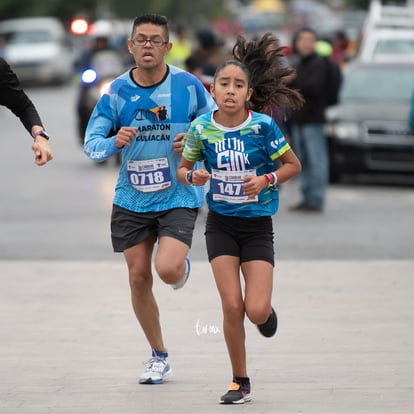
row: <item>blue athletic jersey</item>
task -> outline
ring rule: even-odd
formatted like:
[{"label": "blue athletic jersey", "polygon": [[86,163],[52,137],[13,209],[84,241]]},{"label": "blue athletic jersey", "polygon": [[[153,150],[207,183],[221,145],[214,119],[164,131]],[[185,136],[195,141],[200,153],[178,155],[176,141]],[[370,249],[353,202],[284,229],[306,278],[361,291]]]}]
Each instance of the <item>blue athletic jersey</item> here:
[{"label": "blue athletic jersey", "polygon": [[[122,161],[115,190],[114,204],[135,212],[153,212],[182,207],[195,208],[202,206],[204,193],[202,188],[185,186],[176,180],[176,170],[181,158],[173,151],[173,140],[176,134],[187,131],[192,120],[216,106],[211,96],[196,77],[171,65],[165,77],[159,84],[149,87],[141,87],[134,82],[130,70],[113,81],[108,92],[101,97],[94,109],[87,127],[83,152],[91,159],[100,162],[122,151]],[[118,149],[115,145],[115,131],[124,126],[138,127],[137,135],[129,147]]]},{"label": "blue athletic jersey", "polygon": [[290,147],[279,128],[272,118],[267,115],[249,111],[248,117],[244,123],[234,128],[227,128],[217,124],[214,120],[212,112],[204,114],[192,122],[186,137],[183,152],[183,157],[188,160],[194,162],[202,160],[211,175],[210,186],[207,196],[207,202],[210,209],[219,214],[227,216],[250,217],[270,216],[276,213],[278,208],[278,186],[263,189],[255,199],[249,199],[243,194],[241,177],[248,175],[261,175],[272,172],[275,168],[274,161],[288,151]]}]

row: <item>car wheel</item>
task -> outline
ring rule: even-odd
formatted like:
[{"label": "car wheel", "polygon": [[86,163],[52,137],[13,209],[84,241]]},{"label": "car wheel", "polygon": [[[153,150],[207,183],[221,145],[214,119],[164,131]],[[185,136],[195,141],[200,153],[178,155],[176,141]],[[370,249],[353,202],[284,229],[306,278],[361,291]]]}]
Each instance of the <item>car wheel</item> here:
[{"label": "car wheel", "polygon": [[329,182],[332,183],[337,183],[341,181],[342,181],[342,174],[337,170],[331,167],[330,169],[329,176]]}]

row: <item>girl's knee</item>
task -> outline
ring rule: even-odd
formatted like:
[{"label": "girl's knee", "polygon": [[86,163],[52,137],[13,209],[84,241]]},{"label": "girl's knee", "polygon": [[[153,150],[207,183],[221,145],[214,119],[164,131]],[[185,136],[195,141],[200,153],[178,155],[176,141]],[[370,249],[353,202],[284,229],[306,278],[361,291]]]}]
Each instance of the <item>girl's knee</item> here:
[{"label": "girl's knee", "polygon": [[246,309],[246,314],[249,319],[252,323],[256,325],[264,323],[268,320],[270,313],[270,307],[267,305],[265,305],[256,304]]},{"label": "girl's knee", "polygon": [[245,311],[244,307],[244,303],[233,302],[229,302],[223,305],[223,312],[225,317],[228,321],[232,321],[243,320]]}]

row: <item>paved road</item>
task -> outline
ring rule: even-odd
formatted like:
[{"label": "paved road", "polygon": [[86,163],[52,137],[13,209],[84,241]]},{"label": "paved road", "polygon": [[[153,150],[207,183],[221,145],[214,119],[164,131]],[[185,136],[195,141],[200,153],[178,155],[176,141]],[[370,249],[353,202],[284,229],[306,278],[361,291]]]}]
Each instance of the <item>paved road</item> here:
[{"label": "paved road", "polygon": [[22,262],[2,261],[0,265],[0,323],[1,327],[0,358],[0,412],[6,414],[83,414],[190,413],[209,414],[224,411],[260,414],[290,413],[323,414],[412,414],[414,410],[414,316],[413,287],[414,261],[281,261],[278,266],[274,303],[278,311],[280,324],[278,334],[273,339],[261,338],[254,326],[246,322],[249,374],[252,381],[253,402],[237,407],[220,407],[218,401],[231,379],[221,326],[220,304],[208,264],[202,261],[193,262],[191,279],[182,291],[175,291],[157,281],[155,287],[159,299],[165,338],[174,372],[173,380],[161,386],[138,385],[136,380],[143,368],[141,363],[149,357],[148,347],[132,315],[124,265],[113,261],[50,261]]}]

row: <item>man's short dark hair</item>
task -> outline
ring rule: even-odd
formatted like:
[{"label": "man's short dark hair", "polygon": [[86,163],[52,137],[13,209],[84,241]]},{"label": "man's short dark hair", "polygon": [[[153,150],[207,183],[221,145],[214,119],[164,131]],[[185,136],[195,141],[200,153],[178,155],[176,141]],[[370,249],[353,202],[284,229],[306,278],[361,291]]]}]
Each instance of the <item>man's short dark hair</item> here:
[{"label": "man's short dark hair", "polygon": [[149,14],[144,14],[139,16],[135,18],[132,29],[131,38],[133,37],[136,27],[143,24],[151,24],[162,27],[164,30],[165,37],[165,41],[169,42],[169,35],[168,20],[166,16],[156,14],[148,13]]}]

